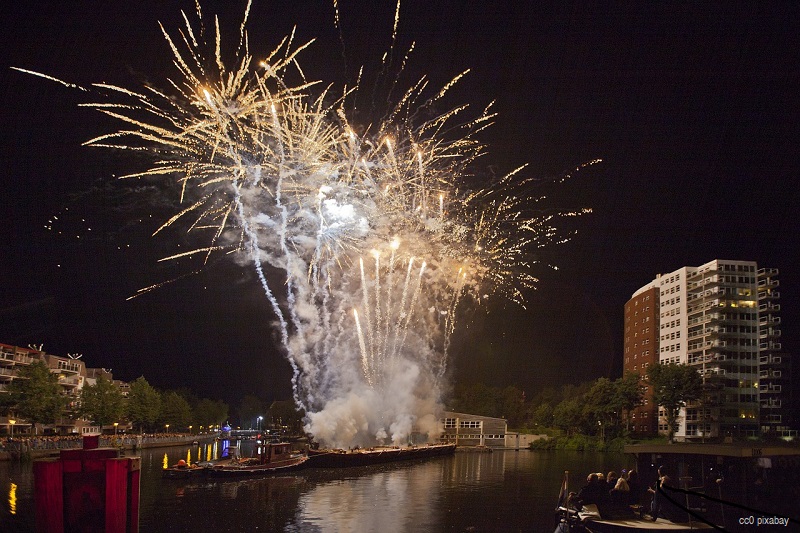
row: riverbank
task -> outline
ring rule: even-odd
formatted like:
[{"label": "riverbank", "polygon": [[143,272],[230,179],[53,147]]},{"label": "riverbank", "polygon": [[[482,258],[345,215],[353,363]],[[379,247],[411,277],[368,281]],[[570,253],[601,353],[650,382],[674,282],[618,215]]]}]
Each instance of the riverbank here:
[{"label": "riverbank", "polygon": [[[77,436],[54,437],[50,436],[7,439],[2,441],[0,452],[0,461],[23,460],[31,460],[55,456],[63,449],[75,449],[83,447],[83,439]],[[115,435],[101,436],[99,446],[104,447],[117,448],[121,450],[135,452],[142,449],[182,446],[196,442],[208,442],[215,439],[217,435],[165,434],[146,434],[144,435]]]}]

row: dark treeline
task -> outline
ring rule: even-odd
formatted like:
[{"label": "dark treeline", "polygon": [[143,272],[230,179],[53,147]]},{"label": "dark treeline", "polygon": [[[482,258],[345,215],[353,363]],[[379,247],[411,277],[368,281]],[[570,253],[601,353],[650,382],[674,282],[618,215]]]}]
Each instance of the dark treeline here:
[{"label": "dark treeline", "polygon": [[[655,364],[650,366],[645,376],[630,372],[617,379],[602,377],[590,382],[545,388],[528,397],[525,392],[514,386],[500,388],[478,383],[455,387],[448,407],[455,411],[507,419],[509,430],[550,435],[563,440],[592,438],[601,443],[630,438],[630,412],[645,401],[652,401],[664,409],[668,425],[672,430],[667,433],[670,439],[676,426],[678,411],[688,402],[700,397],[703,385],[699,375],[694,368],[683,365],[665,365]],[[646,400],[645,392],[649,386],[652,392],[651,400]]]},{"label": "dark treeline", "polygon": [[528,399],[525,392],[514,386],[502,388],[490,387],[480,383],[455,387],[450,406],[454,411],[505,418],[510,429],[524,432],[572,435],[576,433],[612,437],[624,430],[626,413],[642,402],[643,388],[639,375],[628,373],[625,377],[614,380],[603,378],[578,385],[565,385],[559,388],[544,388]]}]

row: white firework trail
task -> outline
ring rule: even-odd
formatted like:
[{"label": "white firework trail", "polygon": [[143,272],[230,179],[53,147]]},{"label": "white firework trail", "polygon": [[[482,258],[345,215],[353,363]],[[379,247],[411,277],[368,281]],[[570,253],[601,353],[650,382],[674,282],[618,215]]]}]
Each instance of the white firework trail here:
[{"label": "white firework trail", "polygon": [[[468,171],[485,150],[475,135],[494,121],[490,105],[470,118],[468,104],[431,117],[430,111],[466,73],[460,74],[429,98],[424,77],[407,90],[383,118],[368,126],[351,123],[347,108],[359,87],[336,90],[306,80],[297,55],[312,43],[294,46],[292,34],[261,61],[250,55],[246,22],[251,7],[248,2],[231,69],[223,59],[223,40],[216,18],[211,43],[197,5],[200,32],[194,30],[187,14],[177,40],[161,27],[179,77],[168,80],[169,92],[148,85],[136,91],[109,84],[96,84],[94,91],[113,95],[87,105],[124,123],[122,129],[87,141],[86,145],[152,152],[153,164],[124,178],[176,179],[186,206],[157,230],[186,221],[187,231],[200,235],[204,245],[163,259],[226,253],[252,264],[275,316],[281,344],[293,371],[292,384],[296,403],[306,411],[307,430],[323,443],[332,446],[370,445],[378,441],[406,442],[414,431],[434,436],[440,411],[440,395],[459,312],[495,294],[520,302],[525,289],[535,288],[532,251],[568,238],[553,225],[559,217],[589,212],[538,209],[540,199],[532,194],[534,180],[518,178],[520,168],[495,181],[478,185]],[[374,257],[374,269],[364,269],[364,257]],[[405,268],[405,275],[395,276],[395,268]],[[20,69],[71,86],[52,77]]]}]

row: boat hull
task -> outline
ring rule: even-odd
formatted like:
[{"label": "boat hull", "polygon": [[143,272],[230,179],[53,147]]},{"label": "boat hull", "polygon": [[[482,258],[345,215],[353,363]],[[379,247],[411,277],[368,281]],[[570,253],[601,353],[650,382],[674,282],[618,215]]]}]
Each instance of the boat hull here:
[{"label": "boat hull", "polygon": [[596,518],[585,518],[573,510],[568,511],[562,507],[557,512],[558,524],[556,528],[556,533],[672,533],[713,530],[713,527],[701,522],[696,521],[691,523],[676,523],[663,519],[659,519],[654,522],[645,518],[630,518],[611,520]]},{"label": "boat hull", "polygon": [[453,454],[455,450],[455,444],[445,444],[402,448],[386,447],[358,450],[309,450],[309,466],[320,468],[337,468],[360,467],[392,462],[431,458]]},{"label": "boat hull", "polygon": [[190,479],[202,476],[205,472],[205,467],[185,467],[181,468],[177,467],[170,467],[162,470],[162,477],[166,479]]},{"label": "boat hull", "polygon": [[284,473],[298,470],[307,467],[308,459],[306,455],[281,461],[265,464],[230,463],[216,464],[206,469],[207,474],[213,477],[237,477],[260,476]]}]

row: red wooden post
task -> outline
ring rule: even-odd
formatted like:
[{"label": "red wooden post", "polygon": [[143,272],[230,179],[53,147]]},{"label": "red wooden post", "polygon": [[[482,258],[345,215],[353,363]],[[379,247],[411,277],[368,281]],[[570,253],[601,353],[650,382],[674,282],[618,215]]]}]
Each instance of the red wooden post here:
[{"label": "red wooden post", "polygon": [[140,485],[141,461],[141,457],[129,458],[130,463],[128,475],[128,496],[127,515],[128,519],[127,530],[130,533],[137,533],[139,530],[139,507]]},{"label": "red wooden post", "polygon": [[38,461],[34,462],[37,533],[63,533],[67,531],[78,531],[116,533],[138,533],[140,458],[119,458],[116,449],[91,447],[96,443],[89,441],[87,449],[61,450],[59,459],[55,461]]},{"label": "red wooden post", "polygon": [[127,487],[128,459],[110,459],[105,461],[105,533],[125,533],[126,528],[127,500]]},{"label": "red wooden post", "polygon": [[63,475],[62,463],[59,459],[55,461],[34,461],[35,508],[37,513],[36,524],[36,532],[41,533],[62,533],[64,529]]}]

